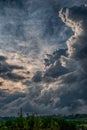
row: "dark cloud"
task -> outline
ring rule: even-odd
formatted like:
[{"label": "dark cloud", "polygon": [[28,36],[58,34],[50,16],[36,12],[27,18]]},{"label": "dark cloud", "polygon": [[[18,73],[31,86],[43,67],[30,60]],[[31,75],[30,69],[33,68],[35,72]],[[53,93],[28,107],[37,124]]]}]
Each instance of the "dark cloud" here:
[{"label": "dark cloud", "polygon": [[32,82],[28,80],[26,80],[23,84],[27,86],[30,86]]},{"label": "dark cloud", "polygon": [[49,54],[45,55],[48,57],[44,59],[45,63],[44,61],[45,66],[49,66],[54,64],[55,62],[55,61],[59,60],[61,56],[66,56],[67,54],[66,53],[67,49],[61,49],[54,51],[53,54]]},{"label": "dark cloud", "polygon": [[[67,47],[68,48],[67,51],[68,54],[66,54],[66,50],[58,51],[54,52],[54,54],[50,55],[48,53],[47,57],[49,58],[45,58],[45,65],[47,69],[46,70],[44,73],[44,77],[51,77],[52,79],[56,77],[56,80],[52,82],[44,82],[47,81],[42,79],[43,83],[43,84],[41,85],[46,87],[42,88],[38,89],[38,87],[32,87],[31,91],[29,90],[31,94],[30,98],[34,95],[35,95],[32,100],[32,101],[34,105],[34,102],[39,105],[39,108],[43,108],[41,106],[43,105],[46,109],[46,105],[49,109],[50,107],[50,112],[47,113],[57,112],[70,114],[72,110],[72,113],[76,113],[80,111],[80,113],[84,113],[87,112],[86,109],[87,105],[86,86],[87,81],[86,66],[86,42],[86,31],[85,33],[86,29],[84,27],[86,24],[87,23],[85,19],[84,18],[86,17],[86,13],[85,12],[83,17],[83,15],[81,16],[80,14],[80,18],[79,20],[79,14],[77,10],[76,16],[73,12],[75,12],[73,10],[77,8],[78,11],[78,8],[83,12],[83,6],[80,7],[76,7],[70,8],[69,9],[65,8],[60,12],[60,15],[63,21],[72,28],[73,28],[74,32],[74,35],[68,40]],[[35,92],[37,88],[38,92],[38,96]],[[84,5],[84,11],[86,11],[87,6],[86,8]],[[63,74],[63,69],[67,70]],[[80,19],[84,21],[80,23]],[[46,112],[43,109],[42,113]],[[36,79],[38,76],[39,75],[36,75]],[[83,49],[84,47],[85,49],[85,50]],[[78,25],[77,23],[78,20]],[[62,55],[62,60],[61,58]],[[83,66],[84,64],[84,68]]]},{"label": "dark cloud", "polygon": [[62,67],[60,63],[57,61],[53,66],[49,67],[50,68],[46,70],[48,71],[46,71],[44,76],[49,77],[57,78],[57,77],[65,74],[69,72],[66,68]]},{"label": "dark cloud", "polygon": [[[66,88],[65,92],[60,97],[60,104],[58,104],[62,107],[67,106],[70,113],[70,110],[74,111],[72,112],[77,112],[78,108],[82,107],[84,104],[80,104],[82,103],[78,100],[80,99],[85,103],[87,99],[87,98],[84,98],[86,94],[85,92],[86,84],[84,83],[84,79],[86,82],[87,78],[86,74],[85,72],[84,74],[84,69],[86,73],[86,71],[85,65],[87,60],[86,55],[87,52],[86,51],[87,46],[86,43],[86,22],[87,22],[85,18],[87,17],[87,7],[83,6],[78,7],[74,6],[76,7],[69,8],[71,9],[65,8],[60,12],[60,16],[65,23],[73,29],[74,33],[74,35],[69,39],[67,43],[68,49],[68,62],[72,60],[74,65],[74,61],[77,65],[76,70],[75,70],[67,75],[63,76],[62,77],[62,83]],[[81,110],[83,108],[79,109]],[[84,14],[82,13],[85,12]],[[67,63],[66,66],[67,68]],[[62,88],[61,91],[63,90]],[[76,14],[75,12],[76,10]],[[68,89],[67,87],[68,86]]]},{"label": "dark cloud", "polygon": [[[86,59],[87,47],[86,41],[87,37],[86,35],[87,31],[86,26],[87,19],[86,21],[87,13],[84,13],[84,16],[83,13],[83,12],[87,12],[87,7],[83,6],[79,7],[74,7],[69,10],[67,8],[63,10],[62,10],[61,14],[60,14],[64,22],[69,26],[71,26],[71,27],[75,33],[75,35],[70,38],[67,43],[68,49],[69,58],[70,58],[76,61],[76,59],[78,63],[79,62],[78,64],[77,62],[78,66],[79,66],[86,70],[85,66],[87,59],[86,61],[87,57]],[[81,11],[79,12],[77,11],[74,15],[74,11],[77,10],[76,9]],[[81,13],[81,15],[78,14]]]},{"label": "dark cloud", "polygon": [[3,61],[7,60],[6,59],[6,57],[2,56],[0,56],[0,62]]},{"label": "dark cloud", "polygon": [[[75,112],[87,112],[87,98],[86,93],[87,87],[86,89],[87,79],[87,69],[86,65],[87,61],[86,57],[87,51],[86,42],[87,38],[86,34],[87,30],[86,24],[87,24],[86,14],[87,10],[85,6],[77,7],[71,7],[74,5],[79,5],[82,3],[87,3],[85,0],[83,1],[63,0],[65,1],[52,0],[42,1],[32,0],[24,2],[22,1],[17,1],[5,0],[2,2],[4,9],[1,8],[0,16],[1,20],[0,29],[1,30],[0,37],[1,38],[0,43],[0,49],[6,53],[8,51],[11,53],[15,52],[20,52],[28,57],[28,59],[32,58],[31,62],[25,62],[25,67],[26,68],[30,67],[29,71],[26,70],[26,74],[32,76],[26,79],[22,75],[18,75],[18,73],[13,73],[13,70],[21,70],[25,69],[19,66],[15,65],[10,65],[5,57],[0,56],[0,78],[4,79],[1,83],[1,86],[6,78],[11,81],[18,81],[22,80],[22,81],[26,87],[25,93],[20,92],[18,93],[14,93],[10,94],[9,90],[3,90],[1,87],[0,108],[1,108],[0,113],[3,115],[15,115],[20,108],[23,108],[23,112],[34,112],[42,114],[48,114],[59,113],[66,114]],[[40,65],[38,62],[39,69],[37,69],[36,61],[37,62],[43,59],[42,56],[43,54],[47,54],[47,58],[44,59],[44,69],[42,68],[43,62]],[[60,16],[62,20],[67,24],[65,25],[62,23],[57,14],[61,7],[65,6],[73,8],[63,8],[60,12]],[[67,47],[64,43],[71,35],[71,38],[67,42]],[[32,63],[36,64],[36,69],[32,68]],[[75,32],[73,34],[71,30],[70,32],[70,28]],[[70,27],[69,29],[67,25]],[[1,7],[1,0],[0,5]],[[23,54],[22,57],[23,59]]]},{"label": "dark cloud", "polygon": [[47,55],[47,58],[44,59],[45,63],[44,63],[46,67],[46,70],[44,74],[44,77],[49,77],[56,78],[60,76],[69,72],[69,70],[61,65],[61,64],[60,60],[61,56],[66,56],[67,55],[66,52],[67,49],[62,49],[54,51],[52,55]]},{"label": "dark cloud", "polygon": [[16,74],[12,72],[14,69],[18,69],[19,70],[24,68],[21,66],[13,65],[9,65],[6,61],[6,57],[2,56],[0,56],[0,77],[4,79],[15,81],[23,80],[25,78],[23,76]]},{"label": "dark cloud", "polygon": [[35,75],[33,76],[32,81],[35,82],[40,82],[42,79],[42,72],[41,71],[37,71]]},{"label": "dark cloud", "polygon": [[[31,58],[39,57],[37,56],[41,54],[46,52],[44,51],[50,51],[44,46],[49,46],[49,50],[50,49],[53,47],[55,50],[56,46],[63,46],[66,44],[63,44],[72,33],[69,28],[65,27],[58,17],[58,12],[62,6],[71,6],[75,4],[76,5],[83,3],[86,3],[85,0],[83,1],[79,1],[77,0],[73,2],[74,1],[64,0],[63,2],[59,0],[45,0],[45,3],[44,1],[36,0],[26,0],[26,2],[25,2],[22,0],[1,0],[0,3],[0,14],[1,24],[0,28],[1,32],[1,42],[0,40],[1,49],[4,50],[4,49],[8,51],[17,51],[22,53],[23,54],[28,55],[33,57]],[[6,48],[3,46],[7,46],[7,48]]]},{"label": "dark cloud", "polygon": [[7,76],[3,76],[4,78],[9,80],[16,81],[22,80],[25,79],[24,76],[22,76],[9,72],[5,75]]},{"label": "dark cloud", "polygon": [[3,6],[15,7],[18,8],[16,7],[21,8],[23,8],[23,0],[1,0],[0,2],[0,6],[1,4],[3,8]]}]

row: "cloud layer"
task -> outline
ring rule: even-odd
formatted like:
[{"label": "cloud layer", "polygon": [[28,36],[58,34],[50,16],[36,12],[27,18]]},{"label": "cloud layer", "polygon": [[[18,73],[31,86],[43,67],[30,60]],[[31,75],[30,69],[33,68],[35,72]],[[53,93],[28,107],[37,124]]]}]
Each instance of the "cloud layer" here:
[{"label": "cloud layer", "polygon": [[[86,23],[87,23],[86,17],[87,17],[87,6],[73,6],[75,5],[86,4],[86,0],[80,1],[73,1],[65,0],[62,2],[57,0],[53,1],[48,0],[44,2],[35,0],[28,0],[25,2],[21,0],[16,1],[16,0],[10,1],[12,0],[6,0],[4,1],[0,1],[0,5],[2,8],[0,12],[0,21],[1,19],[0,26],[0,94],[1,92],[0,101],[0,114],[4,116],[12,115],[16,115],[18,111],[22,106],[24,113],[30,112],[30,113],[34,112],[40,114],[50,114],[59,113],[66,114],[73,113],[80,113],[78,112],[84,113],[86,112],[87,104],[86,88],[87,80],[87,73],[86,75],[87,70],[86,66],[87,60],[86,56],[87,52],[87,47],[86,43],[87,37],[86,35],[87,31]],[[58,16],[58,11],[61,9],[59,15],[62,20],[62,22]],[[66,6],[68,8],[60,8]],[[65,45],[66,39],[67,41]],[[68,29],[67,24],[69,27]]]}]

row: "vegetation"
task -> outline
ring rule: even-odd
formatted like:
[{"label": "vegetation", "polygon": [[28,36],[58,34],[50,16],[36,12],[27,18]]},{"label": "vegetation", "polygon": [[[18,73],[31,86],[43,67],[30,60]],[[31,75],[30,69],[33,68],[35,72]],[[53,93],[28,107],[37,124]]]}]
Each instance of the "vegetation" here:
[{"label": "vegetation", "polygon": [[12,120],[8,120],[0,123],[0,130],[76,130],[76,126],[75,123],[74,123],[71,121],[67,121],[63,119],[61,119],[54,117],[41,117],[29,116],[25,117],[27,118],[22,117],[18,117],[18,118]]},{"label": "vegetation", "polygon": [[87,121],[85,117],[85,119],[81,118],[76,118],[73,116],[66,117],[50,116],[42,116],[28,115],[25,117],[22,116],[22,113],[18,115],[20,116],[15,118],[9,118],[7,121],[7,119],[3,121],[0,121],[0,130],[87,130]]}]

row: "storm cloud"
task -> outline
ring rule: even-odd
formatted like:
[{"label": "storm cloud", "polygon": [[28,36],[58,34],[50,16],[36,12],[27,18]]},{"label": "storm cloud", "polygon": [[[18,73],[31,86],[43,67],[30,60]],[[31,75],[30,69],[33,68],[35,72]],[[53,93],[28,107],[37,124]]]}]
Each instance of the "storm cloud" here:
[{"label": "storm cloud", "polygon": [[[66,0],[62,1],[58,0],[48,0],[44,1],[36,0],[26,0],[26,2],[19,0],[1,0],[0,3],[0,92],[0,96],[0,114],[4,116],[12,115],[16,115],[18,110],[23,107],[23,112],[25,113],[29,112],[30,113],[34,112],[40,114],[49,114],[60,113],[64,114],[76,113],[83,113],[87,112],[86,110],[87,106],[86,86],[87,82],[87,70],[86,66],[87,60],[86,53],[87,55],[87,47],[86,43],[87,39],[86,32],[87,34],[87,19],[86,21],[87,13],[86,0],[81,1],[81,0],[72,1]],[[79,6],[84,3],[86,5]],[[59,16],[57,15],[59,11]]]}]

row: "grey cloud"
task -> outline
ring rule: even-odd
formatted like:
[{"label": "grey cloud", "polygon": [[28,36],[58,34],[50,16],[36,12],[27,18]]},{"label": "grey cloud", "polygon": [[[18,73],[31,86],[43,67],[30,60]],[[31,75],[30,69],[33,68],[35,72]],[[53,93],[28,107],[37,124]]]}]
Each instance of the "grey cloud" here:
[{"label": "grey cloud", "polygon": [[[1,21],[0,26],[1,34],[4,34],[0,36],[1,38],[1,49],[9,51],[18,51],[22,53],[23,54],[32,56],[34,58],[43,53],[45,53],[44,50],[44,44],[50,47],[49,48],[49,49],[53,47],[56,48],[56,46],[63,46],[60,44],[63,44],[71,34],[69,29],[66,27],[64,27],[64,25],[60,20],[58,17],[58,14],[57,14],[61,7],[66,6],[71,6],[74,4],[78,4],[85,3],[85,0],[82,2],[81,0],[80,2],[77,0],[73,2],[74,1],[65,0],[62,2],[59,0],[58,1],[48,0],[44,2],[39,0],[26,0],[26,2],[25,2],[22,0],[5,0],[1,0],[0,3],[0,7],[3,7],[0,9],[0,13]],[[3,47],[5,46],[9,46],[7,48]],[[24,42],[23,44],[21,43]],[[47,48],[46,51],[48,50]],[[62,35],[61,33],[62,31]]]},{"label": "grey cloud", "polygon": [[9,94],[8,90],[6,93],[6,91],[1,89],[0,91],[1,95],[0,100],[0,108],[3,108],[5,105],[10,103],[16,100],[20,97],[21,98],[25,97],[25,94],[23,93],[17,92],[13,94]]},{"label": "grey cloud", "polygon": [[12,72],[15,68],[16,69],[20,70],[24,68],[21,66],[13,65],[9,65],[6,61],[6,57],[2,56],[0,56],[0,77],[4,79],[12,80],[13,81],[17,81],[25,79],[23,76],[16,74]]},{"label": "grey cloud", "polygon": [[55,63],[55,61],[60,59],[61,56],[66,56],[67,54],[66,53],[67,49],[60,49],[55,51],[51,54],[47,54],[46,56],[48,57],[44,59],[44,62],[45,66],[49,66]]},{"label": "grey cloud", "polygon": [[46,67],[46,70],[44,74],[44,77],[48,77],[57,78],[57,77],[67,73],[70,71],[68,69],[62,66],[60,60],[61,56],[66,56],[67,55],[66,52],[67,49],[60,49],[55,51],[54,51],[52,55],[47,55],[47,58],[44,59],[45,63],[44,63]]},{"label": "grey cloud", "polygon": [[[73,7],[69,10],[66,8],[60,12],[60,15],[64,22],[74,30],[75,34],[74,36],[73,36],[67,41],[68,51],[69,58],[75,60],[75,62],[77,62],[79,67],[80,66],[83,68],[81,69],[85,69],[86,71],[86,69],[85,65],[87,60],[86,61],[87,57],[86,59],[87,47],[86,41],[87,37],[86,34],[87,30],[86,28],[86,24],[87,20],[86,22],[87,12],[86,14],[87,10],[87,7],[83,6],[79,7]],[[78,11],[74,14],[75,9],[76,10],[80,10],[80,12]],[[83,14],[82,16],[83,12],[85,12],[84,15]],[[78,14],[81,13],[81,15]]]},{"label": "grey cloud", "polygon": [[[81,104],[82,103],[77,101],[80,99],[81,99],[86,103],[87,98],[84,96],[86,95],[85,91],[86,85],[85,83],[87,79],[86,72],[84,74],[84,70],[86,71],[85,65],[87,60],[86,55],[87,52],[86,51],[87,46],[86,43],[86,20],[85,20],[87,13],[87,7],[83,6],[79,7],[74,7],[67,9],[69,8],[64,8],[60,13],[60,15],[62,19],[66,24],[72,28],[74,32],[74,36],[73,36],[69,39],[67,43],[68,49],[68,57],[66,59],[68,58],[68,62],[72,60],[73,61],[72,63],[76,62],[76,66],[77,65],[73,72],[72,72],[61,77],[62,79],[61,84],[62,82],[63,87],[61,89],[62,92],[64,88],[64,92],[60,97],[60,101],[59,105],[62,107],[67,106],[69,113],[71,109],[73,113],[74,112],[77,112],[78,108],[82,107],[82,105],[84,106],[84,104]],[[66,64],[66,68],[67,66],[69,64]],[[77,10],[76,14],[74,11],[76,11]],[[85,12],[84,14],[83,16],[83,12]],[[80,111],[81,113],[81,108]],[[81,12],[81,16],[80,14]],[[78,25],[77,23],[78,21]],[[78,11],[79,10],[81,11]],[[81,20],[83,21],[80,21]]]},{"label": "grey cloud", "polygon": [[[71,40],[68,41],[68,51],[67,49],[68,55],[65,55],[65,59],[62,59],[61,62],[66,62],[64,68],[70,69],[64,74],[64,72],[61,76],[61,73],[58,78],[52,83],[47,83],[49,84],[45,85],[45,88],[40,90],[39,96],[35,96],[37,97],[32,101],[34,101],[38,104],[44,104],[44,106],[50,106],[47,108],[51,107],[54,113],[59,111],[59,113],[65,113],[70,114],[72,110],[72,113],[76,113],[80,111],[80,113],[82,113],[86,112],[86,105],[87,101],[86,86],[87,79],[86,68],[86,51],[85,52],[83,48],[85,47],[86,50],[86,48],[85,37],[86,37],[85,33],[84,26],[79,26],[82,28],[78,28],[78,31],[74,29],[75,33],[75,35],[70,38]],[[53,76],[51,74],[52,72],[51,67],[53,66],[57,73],[57,71],[59,66],[59,64],[61,68],[63,67],[61,63],[60,65],[59,59],[61,59],[61,53],[57,58],[53,55],[48,55],[48,59],[45,59],[45,63],[46,67],[48,67],[50,71],[48,72],[50,73],[49,76]],[[72,27],[73,25],[70,23],[75,23],[77,20],[75,20],[75,16],[77,18],[77,14],[79,15],[78,13],[73,17],[73,15],[75,15],[72,10],[77,7],[74,7],[67,10],[69,11],[68,17],[66,17],[67,13],[66,9],[63,10],[65,14],[66,15],[62,18],[68,18],[65,20],[65,24],[67,21],[67,25],[69,21],[70,22],[69,25],[70,26]],[[80,16],[80,19],[78,17],[78,22],[81,19],[83,19],[82,25],[85,25],[85,22],[83,17],[85,17],[85,13],[84,16]],[[58,63],[56,67],[52,65],[54,65],[55,61],[58,61],[55,63]],[[82,29],[84,33],[80,32],[79,34],[79,29]],[[73,64],[71,68],[68,66],[72,64]],[[77,27],[77,24],[74,24],[74,26],[75,27]],[[73,37],[75,38],[75,43],[74,42],[74,41]],[[81,6],[80,9],[83,8],[83,6]],[[44,81],[43,86],[45,83]],[[74,47],[74,44],[76,45]],[[85,71],[85,72],[83,71],[84,69]],[[79,8],[78,6],[77,9]],[[69,16],[70,13],[70,18]],[[83,9],[85,10],[87,9]],[[73,18],[72,20],[72,16]],[[79,55],[79,59],[78,57]],[[75,69],[72,69],[73,68]],[[50,87],[51,86],[53,87]]]},{"label": "grey cloud", "polygon": [[5,61],[6,59],[6,57],[2,56],[0,56],[0,61]]},{"label": "grey cloud", "polygon": [[32,81],[36,82],[40,82],[42,79],[42,72],[38,71],[37,71],[35,75],[33,76]]},{"label": "grey cloud", "polygon": [[49,68],[45,73],[44,76],[49,77],[57,78],[57,77],[65,74],[69,72],[68,69],[65,68],[61,66],[61,64],[57,61],[54,65]]},{"label": "grey cloud", "polygon": [[[4,14],[4,18],[6,16],[5,22],[8,18],[10,21],[7,21],[12,24],[10,32],[12,33],[11,37],[13,41],[7,44],[12,46],[16,51],[19,50],[24,53],[30,58],[28,54],[30,52],[32,58],[33,53],[36,58],[38,54],[43,51],[44,39],[48,40],[47,41],[46,45],[50,44],[47,47],[48,52],[48,56],[44,59],[45,70],[41,72],[42,71],[33,72],[33,78],[28,80],[24,80],[24,84],[27,90],[22,96],[22,93],[17,95],[15,94],[3,93],[1,90],[2,95],[0,100],[4,103],[0,111],[3,115],[10,114],[8,115],[16,114],[17,110],[23,107],[24,112],[36,112],[42,114],[65,113],[76,112],[80,111],[81,112],[86,112],[87,105],[86,86],[87,81],[86,66],[87,61],[86,58],[86,37],[84,29],[85,25],[86,25],[84,19],[86,17],[86,13],[83,14],[83,7],[74,7],[70,8],[66,12],[66,8],[62,9],[61,14],[62,20],[71,27],[75,31],[73,35],[69,40],[67,44],[67,49],[64,49],[66,45],[61,49],[54,52],[52,48],[53,54],[49,54],[49,46],[60,43],[65,41],[72,34],[71,30],[69,35],[69,29],[61,22],[59,18],[57,20],[57,11],[64,5],[68,6],[72,6],[74,4],[81,4],[81,1],[69,1],[67,0],[63,2],[55,0],[55,4],[53,4],[48,1],[44,2],[35,0],[26,2],[24,6],[26,7],[25,11],[20,12],[19,8],[12,10],[12,14]],[[1,77],[5,75],[11,80],[15,79],[20,80],[23,78],[15,76],[12,72],[13,69],[23,69],[17,66],[12,66],[6,63],[6,59],[2,56],[0,62],[4,63],[2,69],[2,73]],[[9,35],[8,28],[9,28],[7,23],[4,23],[7,30],[4,35],[5,37]],[[84,33],[77,35],[81,30],[81,28]],[[63,27],[67,29],[61,34]],[[78,8],[80,10],[81,16],[79,16]],[[63,33],[65,38],[61,41]],[[8,13],[9,9],[11,12],[11,8],[6,10]],[[75,16],[75,10],[78,10]],[[79,20],[83,20],[82,22],[79,23]],[[30,4],[30,8],[27,8],[29,4]],[[66,37],[65,32],[68,32]],[[72,23],[75,25],[72,27]],[[15,32],[19,29],[19,32]],[[57,38],[61,35],[61,38]],[[65,14],[68,12],[70,14]],[[30,51],[30,47],[31,49],[33,51]],[[11,16],[14,15],[14,18]],[[80,25],[77,27],[78,24],[76,22]],[[43,3],[43,7],[41,6]],[[19,23],[21,24],[19,27]],[[2,31],[4,31],[3,29],[2,27]],[[22,45],[22,41],[24,42]],[[20,36],[18,35],[23,34]],[[3,97],[4,94],[4,99]],[[11,3],[10,6],[11,7]]]}]

